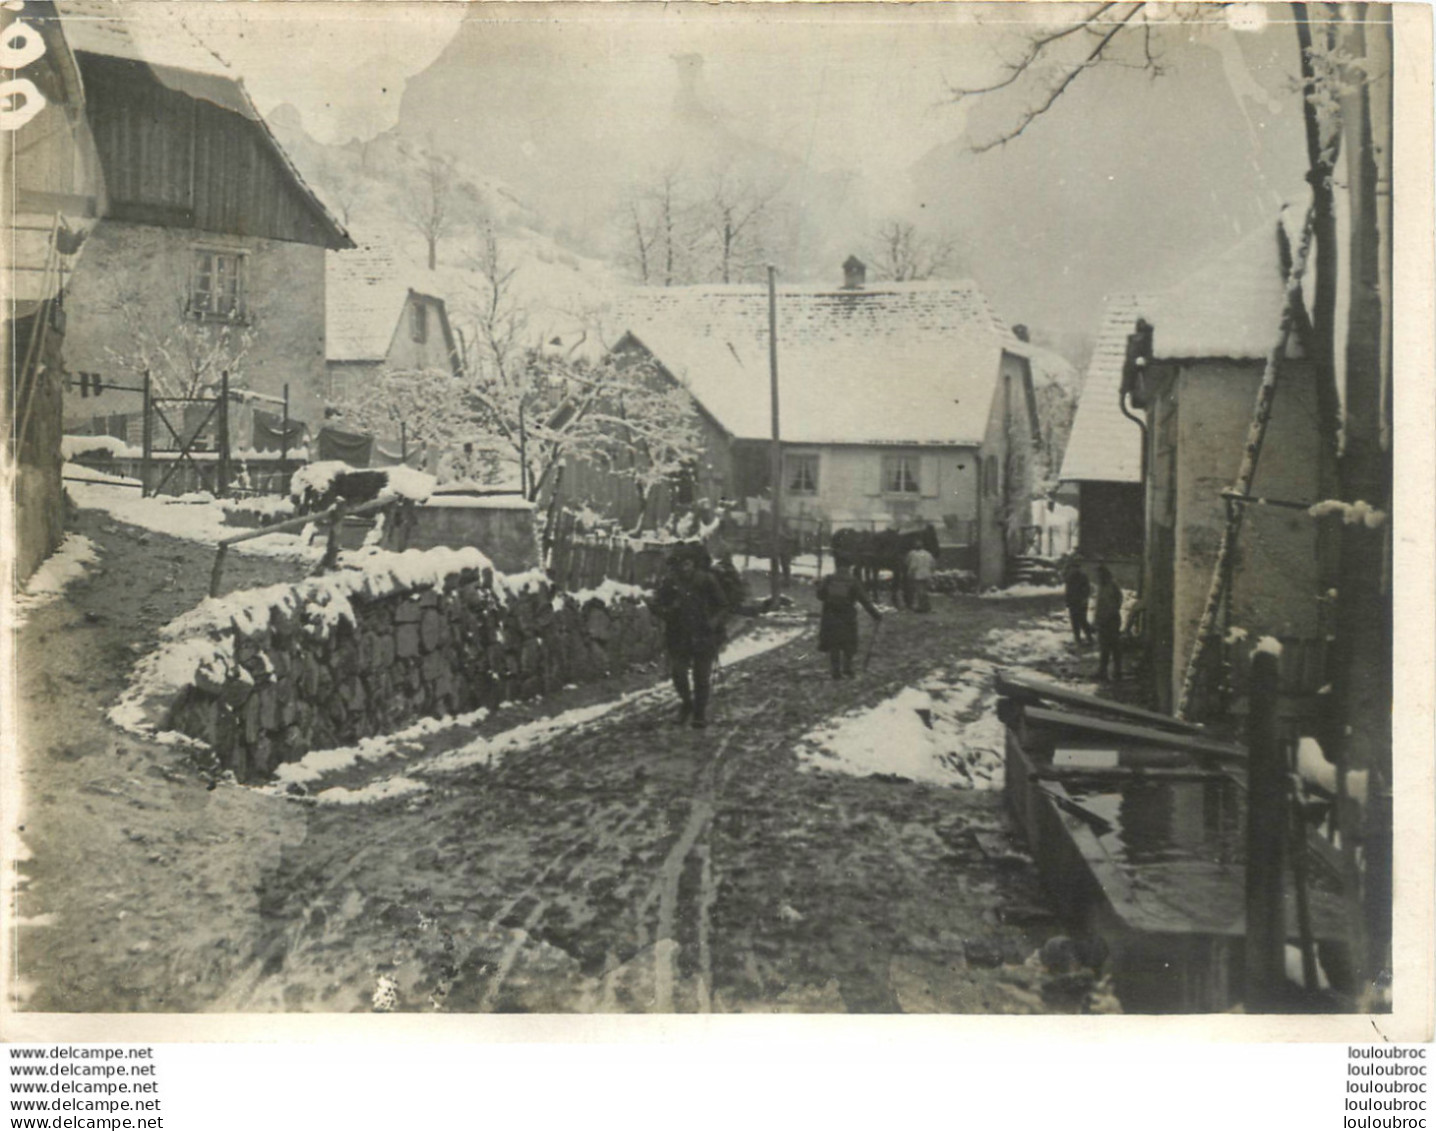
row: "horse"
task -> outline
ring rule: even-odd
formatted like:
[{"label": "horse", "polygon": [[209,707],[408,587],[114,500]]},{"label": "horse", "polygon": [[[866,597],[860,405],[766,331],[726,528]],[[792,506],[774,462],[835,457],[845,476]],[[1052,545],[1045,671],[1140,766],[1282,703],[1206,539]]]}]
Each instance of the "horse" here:
[{"label": "horse", "polygon": [[852,567],[857,577],[876,591],[881,571],[890,571],[892,578],[892,602],[895,607],[911,607],[910,593],[906,581],[906,556],[912,550],[920,546],[926,549],[936,558],[940,549],[935,527],[930,523],[920,528],[908,531],[888,530],[876,531],[845,529],[835,531],[831,536],[830,547],[835,562],[844,562]]}]

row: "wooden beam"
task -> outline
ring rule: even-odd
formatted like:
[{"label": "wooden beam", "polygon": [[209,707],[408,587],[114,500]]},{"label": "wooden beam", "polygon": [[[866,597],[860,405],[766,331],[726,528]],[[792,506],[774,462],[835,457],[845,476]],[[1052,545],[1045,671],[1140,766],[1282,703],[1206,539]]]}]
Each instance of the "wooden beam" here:
[{"label": "wooden beam", "polygon": [[1247,753],[1243,747],[1197,736],[1177,734],[1152,728],[1038,707],[1026,707],[1024,713],[1028,723],[1101,735],[1105,738],[1181,750],[1196,755],[1231,761],[1246,761]]},{"label": "wooden beam", "polygon": [[1063,705],[1088,708],[1144,722],[1154,726],[1189,734],[1201,734],[1204,730],[1201,726],[1166,715],[1076,691],[1053,683],[999,672],[996,678],[996,686],[999,693],[1026,702],[1044,700]]}]

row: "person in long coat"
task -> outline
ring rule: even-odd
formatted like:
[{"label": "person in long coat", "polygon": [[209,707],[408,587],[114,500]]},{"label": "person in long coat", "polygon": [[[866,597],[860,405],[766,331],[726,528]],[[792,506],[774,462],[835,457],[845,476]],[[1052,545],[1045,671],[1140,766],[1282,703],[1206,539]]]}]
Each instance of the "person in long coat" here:
[{"label": "person in long coat", "polygon": [[857,615],[857,606],[861,605],[871,616],[875,625],[882,617],[861,582],[853,576],[848,562],[837,562],[833,573],[823,578],[815,589],[822,606],[818,644],[819,650],[828,654],[833,680],[854,676],[853,662],[859,639]]},{"label": "person in long coat", "polygon": [[1095,610],[1095,624],[1099,646],[1099,664],[1098,679],[1104,681],[1108,680],[1109,660],[1114,680],[1121,680],[1121,638],[1123,593],[1109,570],[1105,565],[1098,568]]},{"label": "person in long coat", "polygon": [[721,647],[728,603],[721,586],[708,567],[708,556],[701,546],[682,546],[673,556],[655,595],[652,609],[664,621],[665,641],[673,683],[681,702],[677,722],[699,728],[706,726],[714,663]]},{"label": "person in long coat", "polygon": [[1077,562],[1073,561],[1068,566],[1064,578],[1064,598],[1072,629],[1075,643],[1079,646],[1083,643],[1084,635],[1088,644],[1093,640],[1094,630],[1088,619],[1088,608],[1091,595],[1091,581]]}]

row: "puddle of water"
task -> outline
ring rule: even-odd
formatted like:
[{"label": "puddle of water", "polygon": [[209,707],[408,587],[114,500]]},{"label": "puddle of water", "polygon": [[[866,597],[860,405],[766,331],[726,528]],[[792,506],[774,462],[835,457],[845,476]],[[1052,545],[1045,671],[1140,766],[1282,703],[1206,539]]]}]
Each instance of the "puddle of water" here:
[{"label": "puddle of water", "polygon": [[1242,863],[1245,821],[1245,797],[1232,781],[1169,782],[1129,781],[1114,787],[1111,782],[1085,783],[1079,780],[1066,784],[1072,800],[1109,822],[1111,829],[1098,835],[1098,840],[1116,862],[1132,865],[1197,861],[1233,866]]}]

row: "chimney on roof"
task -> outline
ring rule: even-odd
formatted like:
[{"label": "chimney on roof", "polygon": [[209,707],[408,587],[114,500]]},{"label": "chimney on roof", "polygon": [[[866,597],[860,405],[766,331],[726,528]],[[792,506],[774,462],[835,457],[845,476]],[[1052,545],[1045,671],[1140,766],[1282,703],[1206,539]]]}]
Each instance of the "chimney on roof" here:
[{"label": "chimney on roof", "polygon": [[1020,341],[1026,343],[1030,342],[1030,335],[1028,327],[1024,324],[1017,324],[1012,327],[1012,333],[1015,338]]},{"label": "chimney on roof", "polygon": [[865,285],[866,265],[853,254],[843,263],[844,279],[843,289],[852,290],[862,289]]}]

